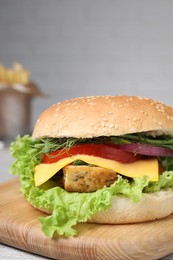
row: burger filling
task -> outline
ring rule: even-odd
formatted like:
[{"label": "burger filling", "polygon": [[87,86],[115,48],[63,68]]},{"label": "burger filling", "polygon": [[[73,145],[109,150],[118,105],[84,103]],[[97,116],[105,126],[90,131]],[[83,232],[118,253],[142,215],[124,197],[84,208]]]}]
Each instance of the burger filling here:
[{"label": "burger filling", "polygon": [[76,234],[76,231],[71,227],[80,222],[84,222],[94,214],[110,207],[112,196],[123,196],[127,197],[135,203],[141,199],[144,193],[150,193],[173,188],[173,140],[172,136],[149,136],[148,133],[139,133],[121,136],[101,137],[88,139],[66,138],[57,139],[51,138],[45,138],[33,139],[29,136],[19,137],[11,144],[11,151],[16,160],[11,167],[11,173],[19,175],[21,184],[21,190],[26,199],[33,205],[39,208],[46,208],[54,213],[46,218],[40,218],[44,233],[50,237],[56,233],[67,236]]},{"label": "burger filling", "polygon": [[73,192],[92,192],[101,189],[105,186],[109,187],[112,184],[116,181],[117,177],[117,173],[114,171],[99,167],[92,167],[84,165],[80,166],[76,166],[70,165],[69,166],[65,166],[63,169],[63,177],[64,181],[63,182],[63,186],[66,191]]},{"label": "burger filling", "polygon": [[[173,152],[170,148],[151,144],[153,140],[145,136],[145,138],[140,137],[140,141],[136,142],[136,136],[131,135],[127,135],[122,137],[98,138],[87,140],[88,144],[82,139],[76,139],[76,143],[69,147],[65,147],[42,154],[42,164],[35,166],[35,185],[38,187],[53,177],[55,186],[57,186],[56,177],[59,181],[62,177],[61,187],[68,191],[81,192],[91,192],[102,188],[105,186],[109,187],[114,182],[117,180],[117,174],[130,178],[148,176],[150,180],[155,182],[159,180],[159,174],[164,171],[161,161],[161,157],[172,156]],[[158,144],[160,144],[157,139]]]}]

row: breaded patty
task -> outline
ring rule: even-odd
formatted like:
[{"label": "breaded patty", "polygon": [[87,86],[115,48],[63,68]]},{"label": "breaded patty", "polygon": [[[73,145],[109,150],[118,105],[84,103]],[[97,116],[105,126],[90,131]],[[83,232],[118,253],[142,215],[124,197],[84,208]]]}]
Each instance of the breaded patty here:
[{"label": "breaded patty", "polygon": [[105,186],[109,186],[113,183],[114,183],[117,177],[117,173],[111,170],[106,169],[99,167],[92,167],[84,165],[80,166],[74,166],[70,165],[63,168],[64,180],[64,186],[65,190],[73,192],[90,192],[95,191],[99,189],[101,189]]}]

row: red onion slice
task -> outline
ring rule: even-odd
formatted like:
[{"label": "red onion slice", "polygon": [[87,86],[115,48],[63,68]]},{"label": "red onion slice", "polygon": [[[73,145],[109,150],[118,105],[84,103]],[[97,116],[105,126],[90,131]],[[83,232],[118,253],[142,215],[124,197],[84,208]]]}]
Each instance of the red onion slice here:
[{"label": "red onion slice", "polygon": [[128,144],[118,144],[117,147],[118,148],[122,149],[129,152],[133,152],[134,154],[138,154],[154,156],[173,156],[173,150],[167,148],[155,146],[146,144],[135,143],[132,143]]}]

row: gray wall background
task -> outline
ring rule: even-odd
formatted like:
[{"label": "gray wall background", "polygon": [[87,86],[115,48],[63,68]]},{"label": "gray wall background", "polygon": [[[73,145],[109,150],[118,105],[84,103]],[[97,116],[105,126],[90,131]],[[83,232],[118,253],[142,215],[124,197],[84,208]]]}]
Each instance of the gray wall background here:
[{"label": "gray wall background", "polygon": [[33,123],[41,111],[53,103],[69,98],[90,95],[115,95],[119,94],[136,95],[151,97],[173,105],[173,0],[167,0],[63,0],[0,0],[0,62],[6,66],[10,66],[17,61],[21,63],[31,71],[32,79],[37,82],[44,93],[49,94],[48,98],[38,98],[33,101]]}]

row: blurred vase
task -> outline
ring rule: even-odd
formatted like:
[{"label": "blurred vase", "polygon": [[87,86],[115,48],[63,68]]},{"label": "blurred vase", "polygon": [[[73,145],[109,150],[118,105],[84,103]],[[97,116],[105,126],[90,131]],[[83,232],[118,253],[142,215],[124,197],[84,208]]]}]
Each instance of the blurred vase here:
[{"label": "blurred vase", "polygon": [[31,83],[27,85],[16,84],[12,85],[0,84],[0,140],[6,141],[10,141],[14,139],[17,135],[21,135],[21,136],[28,133],[29,134],[31,130],[31,109],[32,99],[37,96],[43,96],[36,85],[32,83]]}]

